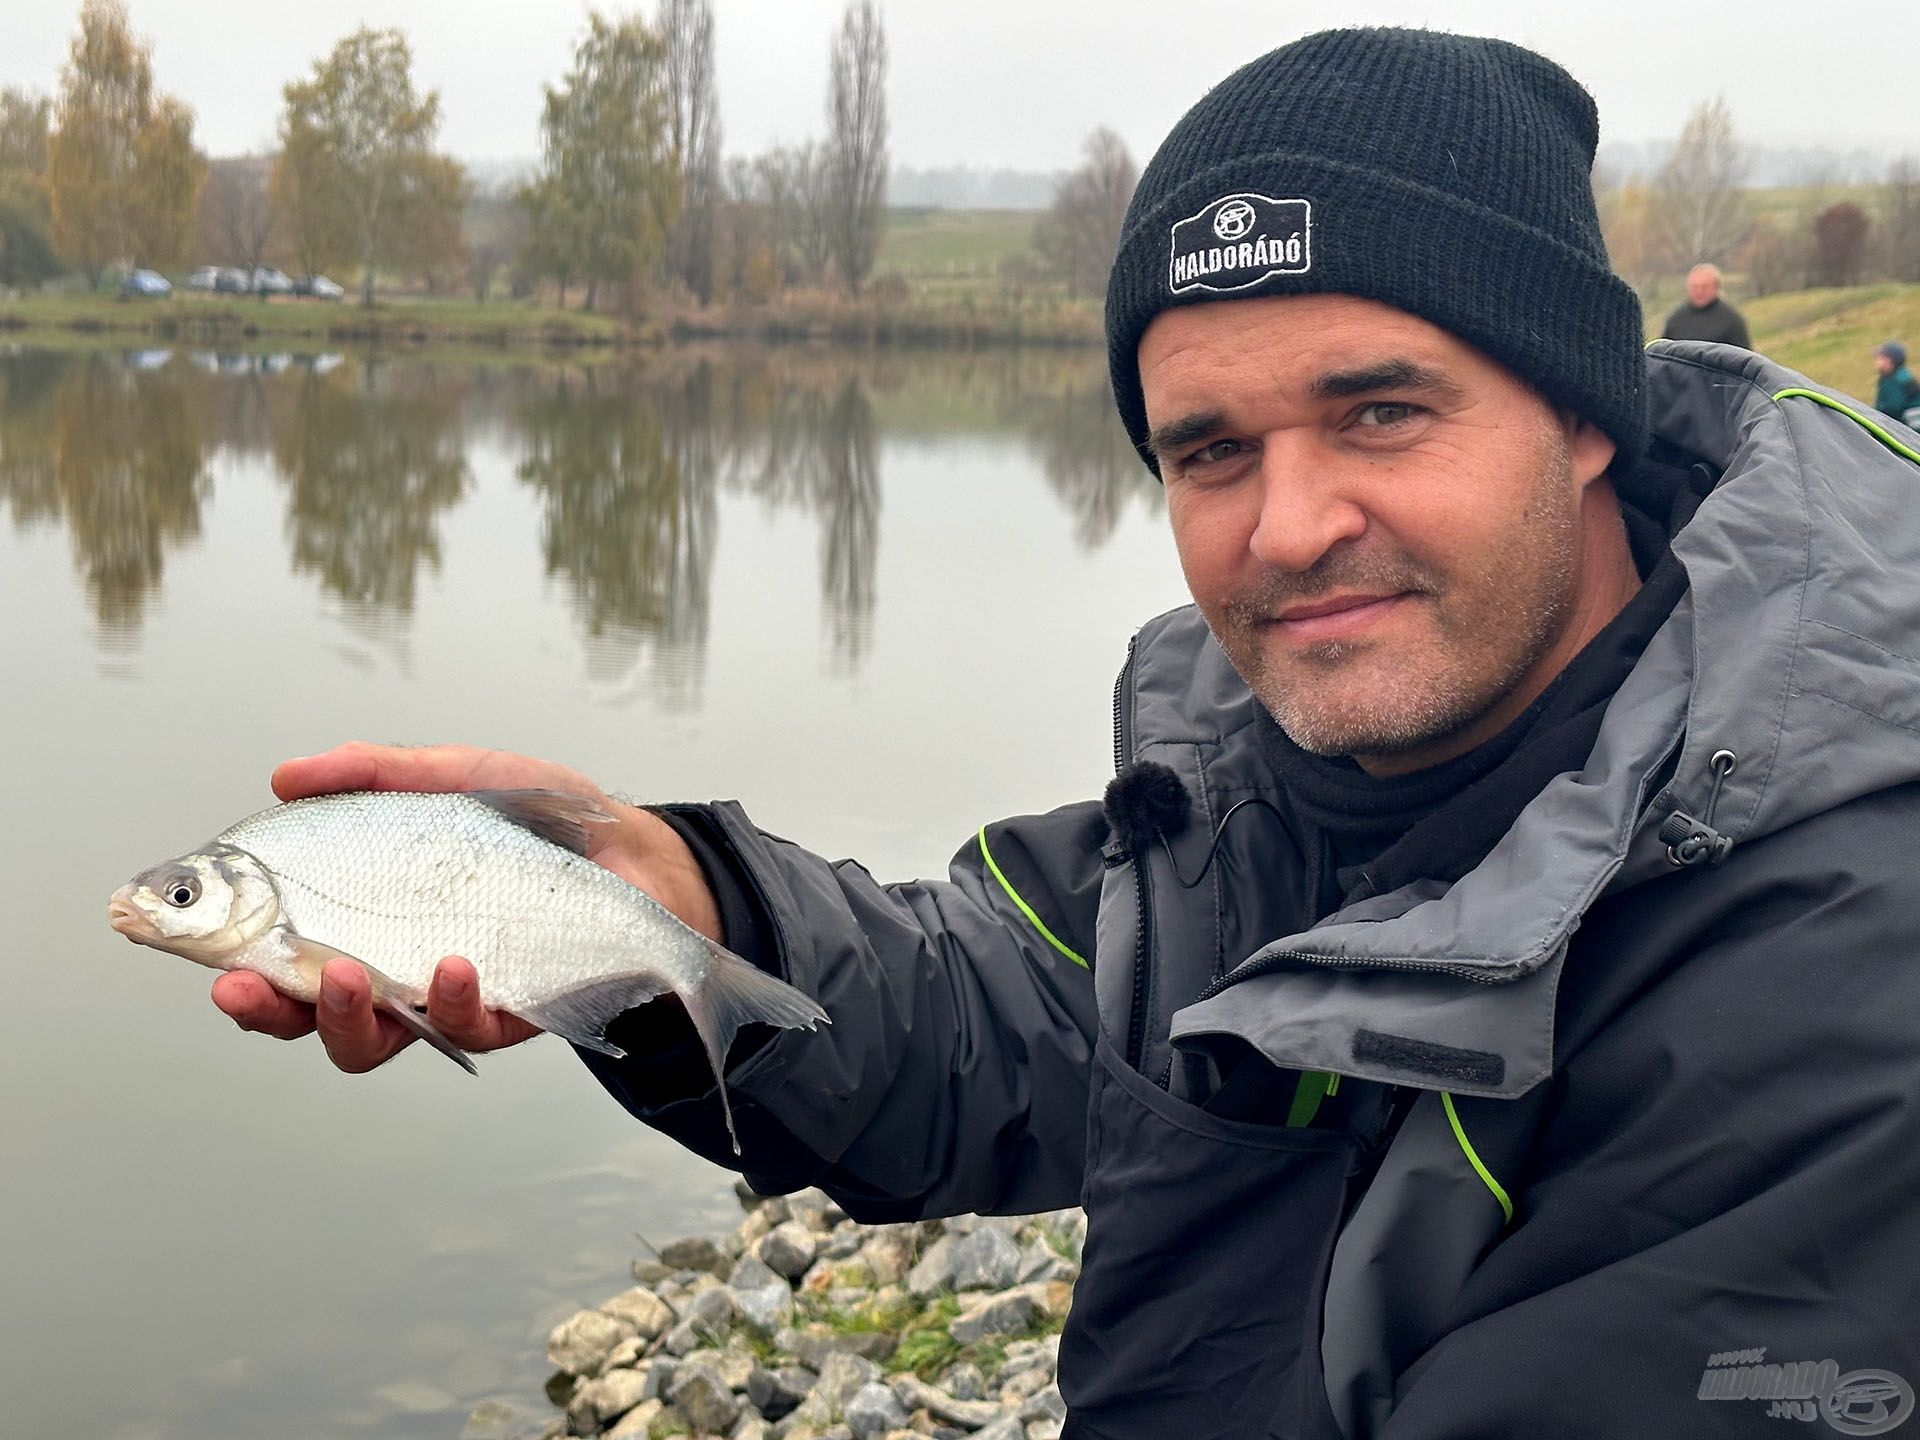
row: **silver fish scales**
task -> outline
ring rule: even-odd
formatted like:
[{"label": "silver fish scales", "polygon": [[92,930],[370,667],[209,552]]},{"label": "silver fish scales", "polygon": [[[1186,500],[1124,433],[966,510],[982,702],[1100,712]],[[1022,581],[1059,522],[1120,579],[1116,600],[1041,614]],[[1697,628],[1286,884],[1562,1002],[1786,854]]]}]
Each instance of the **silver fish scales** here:
[{"label": "silver fish scales", "polygon": [[687,926],[644,891],[584,856],[590,826],[609,819],[591,801],[544,790],[461,793],[357,792],[304,799],[268,809],[232,825],[200,850],[151,867],[113,895],[109,919],[129,938],[220,969],[252,969],[293,998],[313,1001],[325,960],[342,956],[363,963],[373,981],[375,1004],[471,1070],[471,1061],[424,1018],[424,1002],[433,967],[447,953],[474,961],[483,1001],[589,1049],[619,1056],[604,1030],[619,1013],[670,992],[680,997],[706,1048],[733,1131],[722,1071],[727,1047],[743,1022],[811,1028],[827,1017],[814,1001]]}]

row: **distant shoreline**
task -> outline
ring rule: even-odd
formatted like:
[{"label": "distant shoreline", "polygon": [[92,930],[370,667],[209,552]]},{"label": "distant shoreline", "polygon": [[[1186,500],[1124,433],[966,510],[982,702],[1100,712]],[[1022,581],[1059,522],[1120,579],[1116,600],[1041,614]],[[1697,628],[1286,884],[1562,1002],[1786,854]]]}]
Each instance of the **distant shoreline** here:
[{"label": "distant shoreline", "polygon": [[[476,358],[553,358],[654,353],[711,342],[958,352],[1011,346],[1089,352],[1104,344],[1101,309],[1095,300],[963,290],[950,296],[871,294],[856,300],[831,292],[785,292],[768,302],[705,306],[654,304],[636,319],[508,300],[483,303],[451,297],[385,300],[368,311],[356,303],[189,295],[156,301],[61,292],[0,298],[0,342],[69,346],[94,338],[145,336],[157,343],[298,348],[365,346],[462,350]],[[1920,285],[1883,282],[1864,286],[1793,291],[1739,301],[1760,352],[1817,382],[1856,396],[1872,394],[1871,348],[1890,337],[1920,344]],[[1657,332],[1667,307],[1655,302],[1646,318],[1649,338]]]},{"label": "distant shoreline", "polygon": [[451,298],[382,300],[369,309],[355,303],[188,295],[158,301],[83,294],[37,294],[0,299],[0,339],[25,340],[37,335],[142,336],[170,344],[291,342],[332,345],[453,345],[511,350],[567,351],[648,349],[718,340],[914,348],[966,348],[1009,345],[1087,348],[1103,343],[1100,312],[1094,303],[1048,300],[1022,306],[1013,302],[856,300],[829,294],[783,296],[778,302],[704,307],[655,306],[636,318],[545,307],[517,301],[480,302]]}]

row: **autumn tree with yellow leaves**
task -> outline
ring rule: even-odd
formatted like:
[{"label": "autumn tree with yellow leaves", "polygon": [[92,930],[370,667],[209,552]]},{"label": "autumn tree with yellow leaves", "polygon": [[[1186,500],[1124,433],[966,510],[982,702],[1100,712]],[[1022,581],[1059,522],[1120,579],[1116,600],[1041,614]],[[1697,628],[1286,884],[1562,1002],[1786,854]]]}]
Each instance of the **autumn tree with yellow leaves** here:
[{"label": "autumn tree with yellow leaves", "polygon": [[166,266],[183,259],[207,168],[193,141],[193,110],[174,97],[155,95],[149,46],[134,40],[122,0],[85,0],[53,113],[54,128],[47,143],[47,177],[53,247],[95,282],[111,263]]},{"label": "autumn tree with yellow leaves", "polygon": [[297,261],[309,273],[350,261],[360,265],[363,304],[372,305],[375,273],[384,266],[427,267],[422,245],[457,245],[458,217],[466,201],[466,179],[457,162],[432,150],[439,119],[439,93],[415,91],[409,44],[399,30],[362,27],[339,42],[306,79],[286,85],[280,132],[282,145],[269,188]]}]

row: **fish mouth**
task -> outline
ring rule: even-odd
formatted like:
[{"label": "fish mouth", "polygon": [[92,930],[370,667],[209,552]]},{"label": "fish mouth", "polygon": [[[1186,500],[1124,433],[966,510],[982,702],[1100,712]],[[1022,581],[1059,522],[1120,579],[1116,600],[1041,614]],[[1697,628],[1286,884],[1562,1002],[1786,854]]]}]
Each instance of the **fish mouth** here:
[{"label": "fish mouth", "polygon": [[109,925],[117,932],[135,938],[150,932],[150,926],[144,914],[132,901],[133,886],[129,885],[123,887],[110,898],[108,908]]}]

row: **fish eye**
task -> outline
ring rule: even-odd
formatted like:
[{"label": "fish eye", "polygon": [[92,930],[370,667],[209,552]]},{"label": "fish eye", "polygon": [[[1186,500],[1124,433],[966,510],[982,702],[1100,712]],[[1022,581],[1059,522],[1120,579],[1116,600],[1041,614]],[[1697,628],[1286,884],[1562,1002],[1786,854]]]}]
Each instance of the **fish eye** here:
[{"label": "fish eye", "polygon": [[167,883],[162,893],[166,902],[178,908],[187,908],[196,902],[201,893],[201,886],[196,878],[189,876],[180,876]]}]

